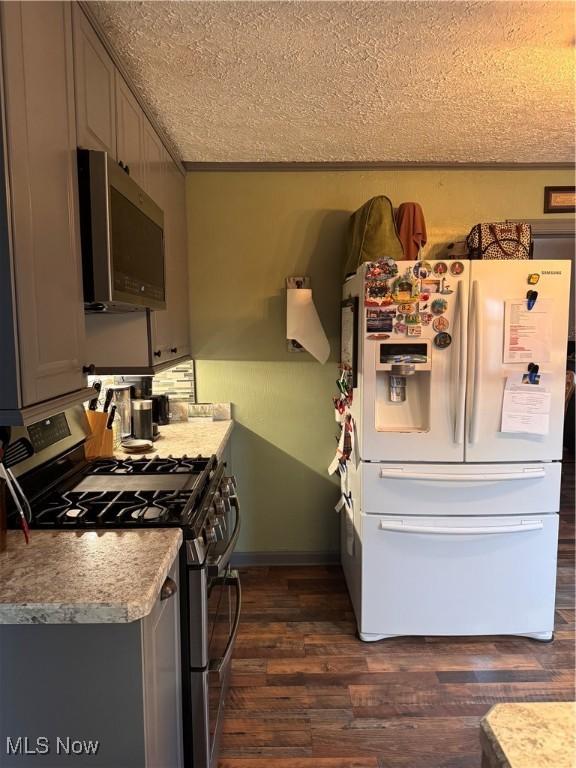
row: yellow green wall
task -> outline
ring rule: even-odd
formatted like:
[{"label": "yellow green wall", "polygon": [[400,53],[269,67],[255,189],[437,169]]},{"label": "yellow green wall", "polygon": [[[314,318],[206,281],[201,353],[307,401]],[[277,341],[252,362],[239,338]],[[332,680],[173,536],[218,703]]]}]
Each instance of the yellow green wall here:
[{"label": "yellow green wall", "polygon": [[[336,432],[331,402],[337,373],[340,286],[344,252],[344,234],[349,214],[374,195],[386,194],[396,206],[406,200],[422,204],[428,229],[427,256],[439,258],[446,243],[463,238],[475,223],[510,218],[543,218],[543,186],[574,184],[572,172],[555,170],[437,170],[410,170],[293,172],[192,172],[187,175],[187,195],[193,353],[196,363],[198,401],[232,401],[237,425],[232,442],[233,468],[238,478],[245,515],[238,551],[282,551],[323,552],[337,550],[337,516],[332,510],[338,496],[337,487],[325,472],[334,453]],[[323,367],[305,354],[288,353],[285,338],[285,276],[310,274],[317,308],[332,346],[331,360]]]}]

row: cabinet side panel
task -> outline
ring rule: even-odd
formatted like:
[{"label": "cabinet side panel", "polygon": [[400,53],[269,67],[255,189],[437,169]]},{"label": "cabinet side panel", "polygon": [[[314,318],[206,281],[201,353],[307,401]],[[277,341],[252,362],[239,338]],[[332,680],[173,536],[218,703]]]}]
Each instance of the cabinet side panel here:
[{"label": "cabinet side panel", "polygon": [[[145,764],[144,747],[142,690],[141,622],[128,624],[84,625],[0,625],[0,743],[2,750],[0,762],[3,768],[52,768],[56,765],[72,764],[77,768],[142,768]],[[19,736],[29,739],[30,749],[36,747],[36,739],[41,736],[49,738],[50,750],[49,754],[9,755],[4,752],[8,736],[14,744]],[[58,759],[57,737],[66,742],[67,736],[74,740],[99,741],[97,754],[67,756],[62,751]]]},{"label": "cabinet side panel", "polygon": [[[15,301],[13,280],[9,220],[9,194],[5,161],[5,131],[3,75],[0,67],[0,423],[2,423],[1,410],[18,408],[20,404],[19,391],[19,365],[16,340],[17,335]],[[2,44],[3,25],[2,12],[0,8],[0,63],[3,49]]]}]

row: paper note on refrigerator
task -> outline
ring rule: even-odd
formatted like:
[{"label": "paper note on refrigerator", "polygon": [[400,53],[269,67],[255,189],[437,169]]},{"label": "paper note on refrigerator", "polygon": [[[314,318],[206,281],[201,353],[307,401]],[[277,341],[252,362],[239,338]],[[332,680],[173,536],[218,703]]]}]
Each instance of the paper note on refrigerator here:
[{"label": "paper note on refrigerator", "polygon": [[509,375],[507,380],[504,395],[502,413],[501,431],[509,433],[526,433],[544,435],[549,433],[549,418],[551,402],[551,396],[549,384],[549,376],[545,374],[537,375],[535,384],[529,383],[527,372]]},{"label": "paper note on refrigerator", "polygon": [[505,317],[503,363],[533,362],[537,364],[550,361],[550,323],[552,307],[551,299],[538,299],[531,310],[527,310],[527,299],[515,299],[505,301]]}]

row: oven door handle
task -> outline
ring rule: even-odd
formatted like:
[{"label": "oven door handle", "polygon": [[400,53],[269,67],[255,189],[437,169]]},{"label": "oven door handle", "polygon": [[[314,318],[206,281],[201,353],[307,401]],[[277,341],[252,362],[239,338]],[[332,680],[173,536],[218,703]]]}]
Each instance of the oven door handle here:
[{"label": "oven door handle", "polygon": [[237,496],[232,496],[229,501],[234,507],[236,511],[236,515],[235,526],[226,548],[216,559],[212,560],[208,559],[206,567],[208,577],[211,578],[221,575],[227,566],[237,541],[240,531],[241,519],[240,504]]},{"label": "oven door handle", "polygon": [[234,586],[236,593],[236,610],[232,629],[223,656],[220,658],[210,661],[209,666],[209,672],[218,674],[221,681],[231,659],[240,621],[242,595],[240,577],[237,570],[232,570],[229,575],[217,578],[217,583]]}]

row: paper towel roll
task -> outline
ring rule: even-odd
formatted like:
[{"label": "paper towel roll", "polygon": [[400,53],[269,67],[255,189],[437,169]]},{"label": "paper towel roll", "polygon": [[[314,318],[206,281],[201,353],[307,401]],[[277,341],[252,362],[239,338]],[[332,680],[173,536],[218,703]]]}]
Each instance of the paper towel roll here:
[{"label": "paper towel roll", "polygon": [[319,361],[323,364],[327,361],[330,353],[330,346],[313,302],[311,289],[299,288],[301,289],[287,288],[287,339],[294,339]]}]

